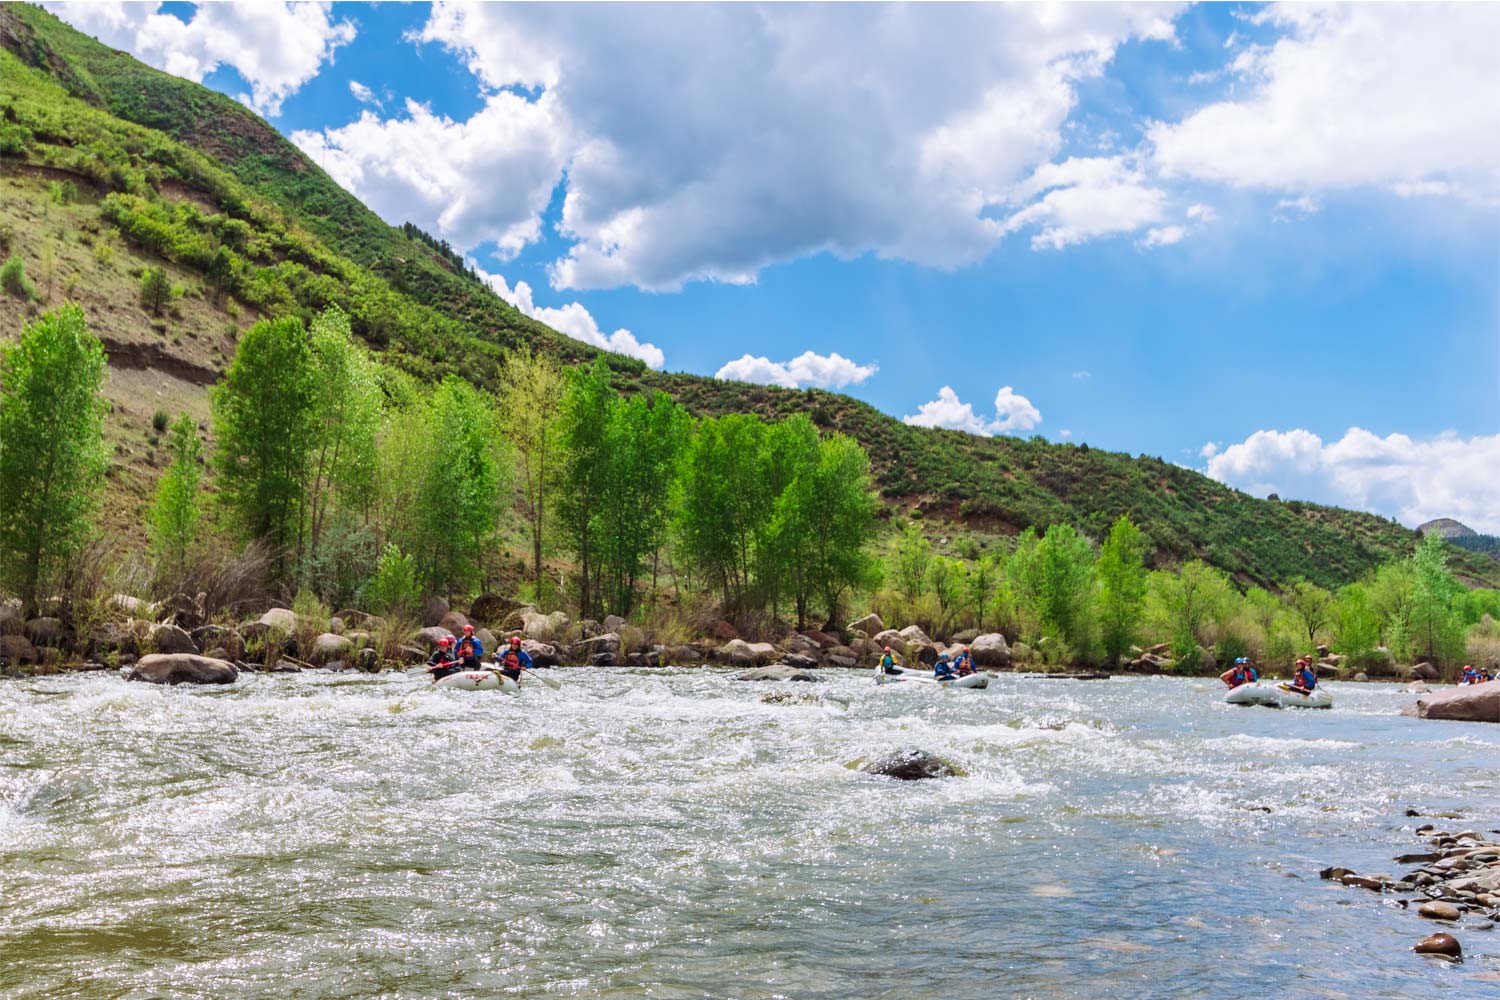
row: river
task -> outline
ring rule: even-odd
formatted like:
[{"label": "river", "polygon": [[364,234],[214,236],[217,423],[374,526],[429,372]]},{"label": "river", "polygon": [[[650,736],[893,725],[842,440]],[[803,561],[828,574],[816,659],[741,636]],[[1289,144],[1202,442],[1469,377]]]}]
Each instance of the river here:
[{"label": "river", "polygon": [[[553,670],[561,691],[530,685],[521,696],[435,690],[399,675],[247,675],[227,689],[160,688],[93,674],[0,683],[0,997],[654,997],[658,998],[1327,997],[1500,996],[1500,931],[1458,931],[1469,960],[1455,967],[1411,954],[1413,941],[1434,928],[1376,895],[1318,880],[1325,865],[1399,874],[1391,856],[1420,848],[1407,807],[1463,813],[1451,826],[1500,827],[1500,727],[1409,719],[1396,714],[1412,698],[1391,685],[1335,685],[1334,711],[1302,712],[1222,706],[1216,682],[1158,677],[1075,683],[1003,676],[986,691],[943,691],[917,685],[873,686],[868,673],[832,671],[821,685],[745,683],[717,670]],[[947,756],[966,777],[908,784],[858,773],[851,764],[910,744]],[[776,690],[814,697],[814,704],[764,704]]]}]

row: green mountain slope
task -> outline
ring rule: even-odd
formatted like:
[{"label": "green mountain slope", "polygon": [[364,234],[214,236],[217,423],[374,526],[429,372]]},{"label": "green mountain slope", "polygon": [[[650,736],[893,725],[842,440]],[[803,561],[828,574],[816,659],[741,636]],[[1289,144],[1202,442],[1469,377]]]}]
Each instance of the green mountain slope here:
[{"label": "green mountain slope", "polygon": [[[351,314],[355,330],[391,363],[425,379],[453,371],[490,383],[504,349],[525,343],[571,362],[599,353],[522,315],[477,279],[451,249],[410,226],[390,227],[263,121],[237,102],[198,85],[158,72],[73,30],[39,8],[13,3],[0,6],[0,142],[11,247],[35,274],[51,256],[56,294],[80,299],[107,341],[114,369],[149,370],[176,380],[154,390],[195,407],[232,352],[236,333],[260,316],[315,312],[334,302]],[[1299,575],[1333,587],[1411,549],[1417,534],[1378,516],[1310,504],[1255,499],[1172,463],[1037,439],[989,438],[910,427],[852,398],[815,390],[802,392],[651,371],[634,359],[607,355],[621,388],[663,388],[700,415],[747,410],[767,415],[808,411],[819,425],[852,434],[870,451],[880,488],[893,513],[920,513],[937,538],[959,532],[1000,535],[1066,521],[1098,539],[1117,515],[1128,512],[1155,544],[1157,563],[1203,557],[1246,583],[1275,584]],[[135,273],[162,261],[188,292],[165,318],[149,315],[134,302]],[[116,455],[144,458],[121,422],[140,418],[138,399],[119,389]],[[1454,568],[1473,582],[1500,582],[1495,562],[1454,549]],[[0,306],[0,329],[11,331],[26,309],[10,299]],[[123,479],[133,496],[149,491],[150,464]],[[117,243],[121,253],[105,263],[82,244]],[[58,198],[54,187],[65,179],[79,191],[76,199]]]}]

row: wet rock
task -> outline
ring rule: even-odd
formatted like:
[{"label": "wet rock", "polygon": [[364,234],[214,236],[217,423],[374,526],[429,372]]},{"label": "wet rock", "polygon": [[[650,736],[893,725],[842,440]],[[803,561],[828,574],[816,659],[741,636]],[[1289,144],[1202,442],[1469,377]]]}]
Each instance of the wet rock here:
[{"label": "wet rock", "polygon": [[1011,667],[1011,650],[1001,633],[987,633],[982,636],[974,636],[974,642],[969,643],[969,651],[974,657],[975,663],[982,667]]},{"label": "wet rock", "polygon": [[536,667],[551,667],[559,665],[563,658],[557,647],[551,644],[530,639],[522,639],[522,648],[531,658]]},{"label": "wet rock", "polygon": [[157,653],[197,653],[201,651],[189,633],[177,625],[159,624],[151,627],[148,637],[148,646]]},{"label": "wet rock", "polygon": [[782,655],[778,665],[791,667],[795,669],[806,670],[815,669],[819,664],[818,659],[809,655],[794,653]]},{"label": "wet rock", "polygon": [[1427,694],[1417,700],[1416,707],[1416,716],[1423,718],[1456,721],[1500,723],[1500,680],[1470,685]]},{"label": "wet rock", "polygon": [[849,623],[847,627],[847,632],[863,632],[868,637],[877,635],[885,630],[885,626],[879,615],[873,612],[863,617]]},{"label": "wet rock", "polygon": [[57,647],[61,642],[63,631],[61,620],[55,617],[36,617],[26,623],[24,631],[26,636],[35,647]]},{"label": "wet rock", "polygon": [[1437,933],[1424,938],[1415,945],[1413,950],[1419,954],[1439,955],[1459,959],[1462,955],[1461,943],[1449,933]]},{"label": "wet rock", "polygon": [[379,667],[379,658],[377,652],[372,648],[363,648],[356,652],[353,659],[353,667],[361,672],[370,673],[378,672]]},{"label": "wet rock", "polygon": [[127,676],[128,680],[170,685],[183,683],[206,684],[229,684],[236,680],[238,672],[233,664],[227,661],[191,654],[151,654],[138,660]]},{"label": "wet rock", "polygon": [[939,657],[939,650],[934,646],[920,646],[915,649],[914,658],[916,662],[924,666],[929,667],[933,666],[937,661]]},{"label": "wet rock", "polygon": [[1340,880],[1346,876],[1357,874],[1352,870],[1341,867],[1330,867],[1324,869],[1319,872],[1320,878],[1327,880]]},{"label": "wet rock", "polygon": [[1438,680],[1439,672],[1431,663],[1425,662],[1420,662],[1410,667],[1409,676],[1412,680],[1432,681]]},{"label": "wet rock", "polygon": [[423,613],[423,627],[439,626],[443,619],[451,610],[447,601],[438,597],[429,597],[425,603]]},{"label": "wet rock", "polygon": [[331,632],[321,634],[314,639],[308,658],[315,664],[327,664],[331,662],[348,656],[352,649],[352,644],[348,638]]},{"label": "wet rock", "polygon": [[507,616],[521,607],[520,602],[492,593],[487,593],[477,597],[469,609],[468,618],[472,621],[489,625],[500,625]]},{"label": "wet rock", "polygon": [[447,629],[437,626],[429,626],[418,631],[413,635],[413,640],[429,653],[438,646],[441,639],[445,637],[452,638],[454,634]]},{"label": "wet rock", "polygon": [[734,680],[747,681],[784,681],[815,682],[820,679],[808,670],[778,664],[749,670],[735,676]]},{"label": "wet rock", "polygon": [[1340,881],[1344,886],[1363,888],[1376,891],[1383,891],[1387,884],[1379,879],[1352,874],[1341,877]]},{"label": "wet rock", "polygon": [[1460,919],[1462,912],[1458,907],[1448,902],[1437,900],[1432,900],[1421,904],[1418,908],[1418,914],[1424,918],[1437,920],[1456,921]]},{"label": "wet rock", "polygon": [[607,632],[591,638],[583,640],[572,647],[573,655],[597,666],[616,665],[621,651],[621,640],[619,634]]},{"label": "wet rock", "polygon": [[665,664],[680,666],[697,664],[702,661],[702,656],[697,649],[689,645],[674,645],[667,648],[663,655]]},{"label": "wet rock", "polygon": [[956,777],[961,773],[950,763],[931,753],[915,748],[907,748],[878,757],[864,764],[860,769],[864,772],[904,780],[917,780]]},{"label": "wet rock", "polygon": [[1367,682],[1369,679],[1368,675],[1363,671],[1358,671],[1352,679],[1357,682]]},{"label": "wet rock", "polygon": [[265,670],[271,673],[298,673],[302,672],[302,666],[295,662],[281,658]]}]

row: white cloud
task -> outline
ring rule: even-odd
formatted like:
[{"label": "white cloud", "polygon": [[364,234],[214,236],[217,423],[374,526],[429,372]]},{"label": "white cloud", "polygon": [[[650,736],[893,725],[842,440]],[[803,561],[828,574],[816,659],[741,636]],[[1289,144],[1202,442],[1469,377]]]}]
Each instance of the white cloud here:
[{"label": "white cloud", "polygon": [[1372,186],[1395,190],[1442,183],[1445,189],[1490,199],[1500,195],[1500,59],[1496,59],[1496,39],[1500,37],[1500,8],[1493,4],[1437,5],[1397,4],[1297,4],[1272,7],[1253,18],[1286,32],[1273,44],[1244,48],[1229,66],[1246,94],[1199,109],[1176,124],[1157,123],[1147,131],[1157,166],[1168,176],[1183,176],[1247,187],[1300,191]]},{"label": "white cloud", "polygon": [[351,79],[349,83],[349,89],[352,96],[361,103],[372,105],[380,109],[383,105],[383,100],[371,88],[358,81]]},{"label": "white cloud", "polygon": [[1187,234],[1187,229],[1179,224],[1150,229],[1140,244],[1147,248],[1171,245],[1180,242]]},{"label": "white cloud", "polygon": [[1289,431],[1261,430],[1215,454],[1204,448],[1209,476],[1260,496],[1275,492],[1286,499],[1300,498],[1382,513],[1412,526],[1436,517],[1453,517],[1483,532],[1500,533],[1500,434],[1463,439],[1450,431],[1429,440],[1415,440],[1401,433],[1382,437],[1353,426],[1337,441],[1325,443],[1319,436],[1301,428]]},{"label": "white cloud", "polygon": [[[1100,237],[1133,232],[1165,219],[1168,195],[1149,181],[1143,171],[1123,156],[1113,157],[1071,158],[1063,162],[1042,165],[1013,194],[1023,200],[1040,193],[1040,198],[1009,216],[1003,226],[1007,232],[1039,224],[1040,230],[1032,239],[1032,247],[1058,249]],[[1185,231],[1168,241],[1180,240]]]},{"label": "white cloud", "polygon": [[159,11],[162,4],[113,2],[61,3],[44,3],[50,11],[73,26],[164,71],[199,82],[222,65],[232,67],[251,86],[251,94],[240,99],[263,115],[279,116],[282,102],[318,74],[324,62],[332,62],[335,50],[355,39],[357,29],[351,20],[331,20],[331,3],[199,3],[189,21]]},{"label": "white cloud", "polygon": [[787,362],[773,362],[765,357],[754,357],[747,353],[740,358],[725,364],[715,374],[715,378],[791,388],[814,386],[822,388],[841,388],[848,385],[862,383],[877,372],[878,365],[860,365],[835,352],[825,356],[808,351]]},{"label": "white cloud", "polygon": [[1011,386],[1004,386],[997,393],[995,400],[996,417],[992,420],[976,414],[971,404],[962,402],[951,387],[945,385],[939,390],[938,398],[921,405],[917,414],[904,416],[903,421],[910,425],[926,427],[941,427],[986,436],[1018,430],[1029,430],[1041,422],[1041,414],[1026,397],[1016,394]]},{"label": "white cloud", "polygon": [[[1176,8],[1150,5],[863,7],[828,5],[691,5],[670,7],[458,4],[437,4],[415,38],[450,49],[476,74],[487,104],[472,120],[454,123],[407,109],[406,121],[365,120],[297,140],[339,168],[339,178],[392,222],[410,218],[465,250],[492,239],[509,252],[540,236],[540,217],[556,185],[566,184],[560,231],[573,244],[549,272],[558,288],[638,287],[670,290],[692,280],[750,283],[767,264],[821,252],[850,257],[868,253],[948,268],[981,259],[1005,231],[990,213],[1024,208],[1012,190],[1062,148],[1061,130],[1077,99],[1076,84],[1103,71],[1118,45],[1130,37],[1170,39]],[[1045,212],[1046,244],[1121,230],[1085,219],[1091,213],[1065,192]]]},{"label": "white cloud", "polygon": [[501,275],[488,273],[470,261],[470,266],[500,297],[514,306],[525,315],[537,320],[568,336],[602,349],[637,358],[656,370],[662,368],[665,362],[664,353],[652,343],[639,341],[629,330],[621,328],[606,336],[586,307],[575,301],[559,308],[535,306],[532,289],[526,281],[517,281],[513,289]]},{"label": "white cloud", "polygon": [[1188,219],[1203,223],[1213,222],[1217,217],[1217,213],[1212,206],[1205,204],[1193,204],[1188,207],[1185,214]]},{"label": "white cloud", "polygon": [[1076,380],[1084,380],[1092,378],[1092,372],[1085,370],[1071,372],[1071,377]]},{"label": "white cloud", "polygon": [[1303,217],[1317,214],[1321,209],[1321,203],[1319,199],[1309,195],[1303,195],[1295,198],[1285,198],[1278,201],[1273,215],[1275,219],[1284,221],[1296,217]]},{"label": "white cloud", "polygon": [[493,241],[507,258],[540,236],[540,218],[568,156],[566,130],[559,120],[556,99],[547,93],[534,102],[507,91],[488,96],[483,108],[467,121],[457,122],[408,99],[404,117],[383,119],[367,109],[354,123],[321,132],[295,131],[290,138],[340,183],[390,222],[410,221],[449,240],[462,250]]},{"label": "white cloud", "polygon": [[1064,428],[1059,431],[1059,437],[1066,439],[1071,438],[1073,432],[1069,429]]},{"label": "white cloud", "polygon": [[1207,442],[1199,450],[1198,454],[1205,459],[1212,459],[1218,452],[1221,446],[1220,442]]}]

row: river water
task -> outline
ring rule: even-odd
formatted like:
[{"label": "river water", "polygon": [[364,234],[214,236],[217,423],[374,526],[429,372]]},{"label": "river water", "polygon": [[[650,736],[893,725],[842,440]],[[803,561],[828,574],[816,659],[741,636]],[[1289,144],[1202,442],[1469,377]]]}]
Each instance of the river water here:
[{"label": "river water", "polygon": [[[1324,865],[1398,874],[1392,855],[1419,849],[1406,808],[1460,811],[1451,827],[1500,827],[1500,727],[1408,719],[1395,714],[1412,698],[1390,685],[1334,685],[1336,709],[1312,713],[1223,706],[1217,683],[1159,677],[1076,683],[1003,676],[984,692],[870,684],[869,673],[835,672],[821,685],[747,684],[717,670],[553,670],[559,692],[529,682],[522,695],[440,691],[398,675],[246,676],[228,689],[159,688],[100,675],[0,682],[0,997],[657,997],[661,998],[1320,997],[1500,996],[1500,931],[1458,930],[1469,959],[1456,967],[1413,956],[1410,945],[1433,928],[1377,895],[1319,881]],[[967,771],[965,778],[907,783],[861,774],[850,766],[884,750],[912,745],[943,754]],[[773,690],[814,697],[813,704],[763,703]]]}]

